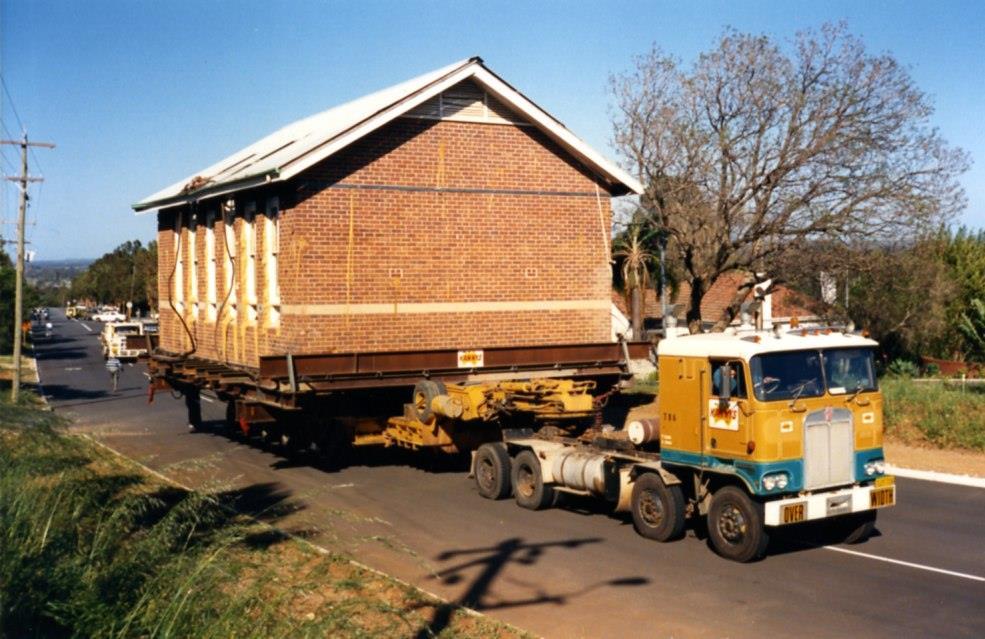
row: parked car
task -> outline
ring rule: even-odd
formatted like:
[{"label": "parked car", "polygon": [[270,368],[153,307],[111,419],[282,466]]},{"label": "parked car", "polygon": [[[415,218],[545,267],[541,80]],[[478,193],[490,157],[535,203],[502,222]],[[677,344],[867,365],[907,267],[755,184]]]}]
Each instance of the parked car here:
[{"label": "parked car", "polygon": [[95,321],[105,322],[117,322],[126,320],[125,315],[116,310],[104,309],[92,315],[91,319]]}]

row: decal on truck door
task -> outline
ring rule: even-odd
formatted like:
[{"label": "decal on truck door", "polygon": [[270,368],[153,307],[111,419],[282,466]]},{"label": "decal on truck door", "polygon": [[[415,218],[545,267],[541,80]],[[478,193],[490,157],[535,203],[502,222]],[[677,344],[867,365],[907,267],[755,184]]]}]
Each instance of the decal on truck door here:
[{"label": "decal on truck door", "polygon": [[710,427],[721,430],[738,431],[739,427],[739,409],[736,401],[729,401],[724,407],[719,399],[715,398],[709,400],[708,414]]}]

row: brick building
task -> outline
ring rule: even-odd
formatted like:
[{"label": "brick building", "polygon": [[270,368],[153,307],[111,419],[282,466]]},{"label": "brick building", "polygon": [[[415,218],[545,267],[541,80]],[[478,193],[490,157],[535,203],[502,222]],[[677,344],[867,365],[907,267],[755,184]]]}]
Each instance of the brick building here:
[{"label": "brick building", "polygon": [[637,181],[579,140],[567,128],[473,58],[295,122],[233,155],[137,203],[136,211],[158,209],[159,279],[162,349],[179,354],[196,348],[195,355],[250,367],[264,354],[476,348],[515,345],[603,342],[610,340],[610,197],[641,191]]},{"label": "brick building", "polygon": [[[764,323],[768,329],[775,324],[788,325],[794,317],[802,324],[815,324],[822,321],[822,317],[828,310],[827,305],[787,286],[779,283],[766,298],[763,303],[767,307]],[[740,272],[730,272],[723,275],[712,285],[701,302],[701,313],[704,329],[709,329],[721,319],[742,284],[748,279],[748,275]],[[660,296],[652,288],[648,288],[643,294],[643,309],[644,329],[652,332],[663,327],[663,316]],[[682,331],[686,326],[686,313],[688,309],[691,289],[688,282],[682,282],[673,296],[668,301],[669,314],[673,315]],[[615,307],[626,317],[630,315],[629,302],[623,293],[613,289],[612,300]],[[746,295],[743,305],[743,311],[755,300],[751,289]],[[740,324],[741,316],[733,320],[732,325]]]}]

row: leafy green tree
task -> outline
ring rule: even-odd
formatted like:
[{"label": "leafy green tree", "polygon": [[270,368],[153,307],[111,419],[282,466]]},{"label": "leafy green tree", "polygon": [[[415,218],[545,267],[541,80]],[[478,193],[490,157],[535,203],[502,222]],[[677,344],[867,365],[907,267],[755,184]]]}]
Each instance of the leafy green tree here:
[{"label": "leafy green tree", "polygon": [[970,360],[978,362],[985,362],[985,302],[981,299],[973,299],[968,310],[962,313],[957,326],[965,341],[966,354]]},{"label": "leafy green tree", "polygon": [[146,311],[157,306],[157,244],[154,240],[145,248],[138,239],[125,242],[96,260],[83,272],[72,280],[70,296],[75,299],[90,299],[102,304],[111,304],[118,307],[123,307],[127,301],[133,302],[134,310]]}]

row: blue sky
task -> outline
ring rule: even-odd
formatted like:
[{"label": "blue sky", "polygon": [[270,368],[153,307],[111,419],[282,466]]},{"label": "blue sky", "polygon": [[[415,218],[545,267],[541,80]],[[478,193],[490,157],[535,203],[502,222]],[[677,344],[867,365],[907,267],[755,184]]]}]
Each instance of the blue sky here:
[{"label": "blue sky", "polygon": [[[985,3],[979,2],[665,2],[431,2],[129,1],[3,0],[0,4],[0,66],[19,115],[34,139],[56,141],[58,148],[33,153],[47,182],[32,187],[29,238],[40,259],[98,256],[128,239],[152,240],[156,226],[152,215],[135,216],[128,205],[248,144],[288,122],[472,55],[481,55],[490,67],[611,158],[608,74],[628,69],[633,56],[655,43],[686,61],[711,46],[725,25],[789,40],[796,30],[842,19],[874,52],[890,52],[909,67],[918,85],[934,98],[934,121],[948,141],[969,150],[976,165],[962,178],[970,203],[960,222],[985,228]],[[11,238],[16,211],[16,190],[3,186],[0,235]],[[10,102],[3,95],[3,124],[15,135],[20,130]],[[16,150],[7,146],[0,164],[5,174],[15,173]]]}]

